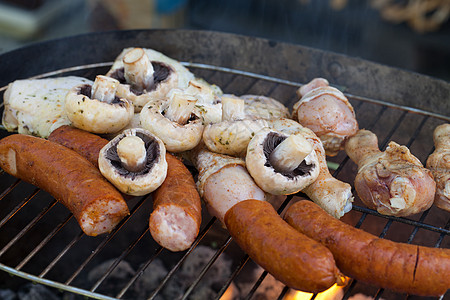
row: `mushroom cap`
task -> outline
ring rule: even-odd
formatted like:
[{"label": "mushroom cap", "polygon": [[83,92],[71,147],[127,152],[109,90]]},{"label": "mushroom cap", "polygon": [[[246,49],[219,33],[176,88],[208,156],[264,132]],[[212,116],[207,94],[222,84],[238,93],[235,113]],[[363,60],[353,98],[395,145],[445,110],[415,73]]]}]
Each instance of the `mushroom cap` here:
[{"label": "mushroom cap", "polygon": [[[187,88],[190,80],[194,79],[194,74],[192,73],[178,61],[165,55],[162,53],[152,49],[146,48],[141,48],[144,50],[150,61],[155,62],[160,62],[165,64],[171,67],[175,70],[178,75],[178,83],[177,87],[181,89]],[[134,47],[129,47],[123,49],[121,53],[117,56],[111,68],[107,74],[108,76],[115,71],[124,67],[123,61],[123,57],[130,51],[134,49]]]},{"label": "mushroom cap", "polygon": [[221,89],[217,86],[213,84],[210,84],[203,79],[199,78],[195,78],[189,81],[189,86],[183,90],[182,90],[184,94],[194,96],[197,100],[193,113],[198,116],[202,120],[203,124],[214,123],[220,122],[222,117],[222,105],[220,102],[220,97],[223,93]]},{"label": "mushroom cap", "polygon": [[[140,92],[133,90],[129,84],[121,84],[117,90],[117,95],[126,99],[130,100],[133,104],[136,112],[141,111],[144,105],[148,102],[154,100],[163,99],[172,88],[177,88],[178,82],[178,75],[171,69],[168,75],[164,80],[160,81],[155,80],[156,84],[149,90],[145,90]],[[125,83],[124,78],[116,78],[121,82]]]},{"label": "mushroom cap", "polygon": [[195,118],[188,120],[187,124],[181,125],[170,120],[163,115],[164,110],[168,107],[168,102],[163,100],[157,100],[146,103],[140,114],[141,127],[151,132],[162,140],[167,150],[171,152],[180,152],[192,149],[201,141],[204,126],[201,120],[194,114],[191,115]]},{"label": "mushroom cap", "polygon": [[198,99],[198,103],[205,104],[216,104],[221,96],[224,94],[220,87],[214,84],[210,84],[205,80],[197,77],[189,81],[189,85],[184,91],[188,94],[190,94],[194,96]]},{"label": "mushroom cap", "polygon": [[291,119],[278,119],[274,120],[270,120],[270,127],[276,130],[288,135],[301,133],[313,146],[315,152],[318,159],[320,170],[318,178],[312,183],[302,190],[313,201],[318,204],[330,214],[338,218],[342,217],[347,212],[351,210],[353,200],[352,189],[351,185],[345,182],[339,180],[331,175],[328,169],[326,159],[325,150],[321,141],[310,128],[304,127],[297,122]]},{"label": "mushroom cap", "polygon": [[[101,149],[99,156],[99,168],[102,174],[122,192],[126,194],[137,196],[148,194],[158,188],[164,182],[167,172],[167,163],[165,157],[166,153],[166,149],[163,143],[158,137],[143,129],[137,128],[132,129],[127,129],[113,139]],[[147,152],[147,161],[143,170],[136,172],[131,172],[122,167],[117,151],[117,145],[125,136],[138,136],[144,141]]]},{"label": "mushroom cap", "polygon": [[[139,112],[145,104],[149,101],[163,98],[171,88],[175,88],[184,89],[188,87],[190,81],[194,79],[194,75],[178,61],[152,49],[143,48],[144,52],[152,63],[155,72],[154,75],[154,80],[157,84],[150,89],[144,92],[145,93],[133,91],[130,86],[125,84],[117,90],[117,94],[133,102],[136,111]],[[117,56],[111,68],[106,75],[118,79],[121,83],[125,83],[123,57],[130,51],[134,49],[133,47],[123,49],[121,53]]]},{"label": "mushroom cap", "polygon": [[245,156],[247,150],[247,146],[256,133],[269,125],[265,119],[244,119],[242,120],[237,120],[223,121],[219,123],[209,124],[206,126],[203,132],[203,140],[207,148],[211,151],[218,153],[236,156]]},{"label": "mushroom cap", "polygon": [[221,122],[222,118],[222,105],[220,102],[214,103],[201,103],[197,102],[193,111],[194,115],[195,114],[202,120],[203,124],[217,123]]},{"label": "mushroom cap", "polygon": [[298,192],[316,180],[319,174],[320,169],[318,159],[315,151],[311,151],[305,158],[300,165],[291,172],[280,172],[274,169],[269,160],[269,155],[282,141],[288,137],[287,135],[269,128],[265,128],[256,133],[248,145],[246,159],[246,165],[249,172],[257,184],[265,191],[271,194],[280,195],[288,195]]},{"label": "mushroom cap", "polygon": [[123,132],[124,130],[136,128],[141,128],[140,121],[140,114],[138,113],[134,113],[133,117],[127,125],[119,131],[114,133],[104,135],[105,138],[109,140],[113,139],[115,137]]},{"label": "mushroom cap", "polygon": [[267,119],[286,118],[290,117],[290,113],[288,108],[283,104],[279,101],[273,98],[265,96],[259,95],[244,95],[239,97],[244,100],[245,104],[245,114],[251,117],[254,117]]},{"label": "mushroom cap", "polygon": [[65,114],[71,122],[73,126],[90,132],[100,134],[117,132],[126,126],[132,119],[134,112],[133,104],[125,99],[116,97],[116,99],[111,103],[103,102],[96,99],[91,99],[91,85],[86,84],[74,87],[67,93],[65,101]]}]

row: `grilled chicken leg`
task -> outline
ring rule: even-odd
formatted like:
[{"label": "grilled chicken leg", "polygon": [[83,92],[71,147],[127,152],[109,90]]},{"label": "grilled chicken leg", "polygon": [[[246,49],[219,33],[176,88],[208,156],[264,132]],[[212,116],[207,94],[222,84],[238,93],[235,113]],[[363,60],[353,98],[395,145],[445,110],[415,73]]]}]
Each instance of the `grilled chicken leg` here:
[{"label": "grilled chicken leg", "polygon": [[378,140],[375,134],[367,130],[359,130],[356,134],[347,141],[345,145],[345,149],[351,160],[355,162],[358,166],[358,172],[356,176],[354,185],[357,192],[362,201],[369,207],[376,210],[381,214],[397,216],[406,216],[418,213],[427,209],[433,204],[436,185],[430,171],[424,167],[418,159],[410,153],[409,149],[405,146],[401,146],[396,143],[391,141],[384,152],[380,151],[378,147]]},{"label": "grilled chicken leg", "polygon": [[358,129],[358,125],[353,107],[343,93],[339,90],[328,85],[328,81],[322,78],[316,78],[309,83],[301,87],[297,92],[300,99],[293,107],[293,119],[298,121],[301,125],[310,129],[320,138],[322,142],[327,155],[334,156],[342,149],[346,139],[356,133]]},{"label": "grilled chicken leg", "polygon": [[429,157],[426,164],[427,168],[431,170],[437,185],[436,187],[435,202],[434,202],[436,206],[447,211],[450,211],[450,124],[446,123],[435,128],[433,136],[435,146],[435,150]]}]

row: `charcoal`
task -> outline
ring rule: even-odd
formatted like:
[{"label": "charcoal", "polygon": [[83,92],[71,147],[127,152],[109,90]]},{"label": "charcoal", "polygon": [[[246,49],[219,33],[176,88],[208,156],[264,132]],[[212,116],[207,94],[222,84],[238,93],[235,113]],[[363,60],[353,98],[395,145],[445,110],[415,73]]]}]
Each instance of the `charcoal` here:
[{"label": "charcoal", "polygon": [[[199,274],[217,251],[207,246],[198,246],[195,249],[184,263],[178,272],[177,271],[164,289],[162,293],[165,299],[176,299],[180,298],[199,275]],[[216,298],[218,292],[231,274],[231,264],[232,262],[225,254],[221,254],[199,283],[192,294],[190,294],[188,299],[192,300],[201,299],[212,299]]]},{"label": "charcoal", "polygon": [[0,290],[0,299],[5,300],[17,300],[16,293],[11,290],[7,289],[4,289]]},{"label": "charcoal", "polygon": [[[135,299],[142,299],[146,298],[156,289],[168,272],[161,260],[155,259],[143,272],[141,276],[137,279],[136,283],[132,287],[136,296]],[[154,300],[162,300],[161,296],[158,295]]]},{"label": "charcoal", "polygon": [[[96,292],[105,293],[108,295],[114,295],[120,292],[124,285],[135,273],[135,271],[127,261],[121,261],[101,284]],[[111,259],[113,260],[108,260],[102,263],[91,270],[88,275],[88,279],[92,285],[96,283],[108,270],[115,261],[115,259]]]},{"label": "charcoal", "polygon": [[38,284],[31,283],[27,283],[19,289],[17,293],[18,297],[18,299],[23,300],[58,300],[61,298],[49,288],[46,287],[46,286]]}]

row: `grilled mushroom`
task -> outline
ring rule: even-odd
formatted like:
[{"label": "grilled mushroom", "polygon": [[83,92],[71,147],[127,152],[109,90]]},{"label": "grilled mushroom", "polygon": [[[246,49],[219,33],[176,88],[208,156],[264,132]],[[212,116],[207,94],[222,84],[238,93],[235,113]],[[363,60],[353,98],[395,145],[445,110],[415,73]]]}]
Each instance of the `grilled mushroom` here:
[{"label": "grilled mushroom", "polygon": [[164,98],[169,91],[174,88],[187,88],[189,81],[194,78],[193,74],[178,62],[158,52],[151,49],[135,48],[125,48],[122,52],[116,59],[114,65],[106,75],[114,78],[118,80],[122,83],[118,90],[118,95],[132,101],[135,107],[136,112],[139,112],[148,101],[160,99]]},{"label": "grilled mushroom", "polygon": [[245,105],[245,113],[247,116],[251,116],[265,119],[288,118],[290,115],[288,108],[279,101],[273,98],[265,96],[259,95],[243,95],[238,98],[244,99]]},{"label": "grilled mushroom", "polygon": [[436,188],[436,193],[434,203],[439,208],[450,211],[450,124],[448,123],[437,126],[434,131],[433,136],[435,146],[435,150],[428,158],[426,164],[427,168],[431,170],[437,185]]},{"label": "grilled mushroom", "polygon": [[308,141],[312,145],[317,157],[320,169],[319,174],[316,180],[302,190],[309,198],[320,206],[331,215],[337,218],[341,217],[346,213],[350,211],[352,207],[353,197],[350,184],[339,180],[332,176],[327,166],[325,151],[321,140],[316,136],[312,130],[302,126],[296,121],[289,119],[274,119],[269,122],[269,127],[286,134],[296,134],[301,133]]},{"label": "grilled mushroom", "polygon": [[190,95],[186,94],[179,90],[173,90],[169,95],[170,100],[160,100],[148,102],[141,111],[140,116],[140,120],[142,128],[146,129],[160,138],[164,143],[167,150],[171,152],[180,152],[192,149],[200,142],[204,126],[202,122],[196,115],[192,113],[197,99]]},{"label": "grilled mushroom", "polygon": [[209,84],[204,80],[199,78],[195,78],[189,82],[189,86],[183,91],[187,94],[194,96],[198,100],[193,111],[197,116],[201,118],[204,124],[212,123],[216,123],[221,121],[222,113],[222,105],[220,101],[220,98],[223,93],[221,89],[218,86]]},{"label": "grilled mushroom", "polygon": [[324,79],[316,79],[299,89],[298,93],[301,98],[293,107],[293,119],[298,121],[302,125],[312,130],[321,140],[327,155],[334,156],[343,149],[345,140],[357,132],[358,125],[353,107],[343,93],[336,88],[328,86],[328,82]]},{"label": "grilled mushroom", "polygon": [[311,145],[300,133],[291,135],[287,135],[272,129],[264,128],[257,133],[250,142],[247,148],[246,165],[249,172],[259,186],[265,191],[271,194],[278,195],[286,195],[296,193],[312,183],[318,177],[320,168],[316,154]]},{"label": "grilled mushroom", "polygon": [[92,86],[88,84],[80,85],[73,88],[67,93],[65,101],[65,114],[72,123],[73,126],[90,132],[102,134],[107,133],[113,133],[118,131],[125,127],[132,119],[134,112],[133,105],[126,99],[117,97],[116,92],[120,84],[117,80],[104,76],[98,74]]},{"label": "grilled mushroom", "polygon": [[99,156],[99,168],[102,174],[122,192],[126,194],[137,196],[147,194],[153,191],[161,185],[165,178],[167,173],[166,150],[161,140],[146,130],[136,128],[126,130],[114,138],[105,146],[101,150]]},{"label": "grilled mushroom", "polygon": [[397,216],[406,216],[418,213],[427,209],[433,204],[435,193],[436,184],[430,171],[424,167],[418,159],[410,153],[408,148],[391,141],[383,153],[378,147],[378,140],[375,134],[367,130],[360,130],[345,143],[345,150],[352,161],[358,165],[358,172],[355,179],[355,188],[361,200],[369,207],[376,210],[381,214]]},{"label": "grilled mushroom", "polygon": [[203,140],[207,148],[211,151],[218,153],[235,156],[245,156],[247,150],[247,146],[250,141],[258,131],[267,126],[267,120],[260,118],[255,118],[247,117],[245,113],[245,104],[244,100],[236,97],[226,96],[228,97],[222,97],[222,121],[218,123],[209,124],[205,126],[203,133]]}]

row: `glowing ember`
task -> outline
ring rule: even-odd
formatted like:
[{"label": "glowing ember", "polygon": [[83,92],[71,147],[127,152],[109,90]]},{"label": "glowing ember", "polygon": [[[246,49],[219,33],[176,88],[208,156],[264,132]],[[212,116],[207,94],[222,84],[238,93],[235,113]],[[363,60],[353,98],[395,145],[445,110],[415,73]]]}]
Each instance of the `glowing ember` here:
[{"label": "glowing ember", "polygon": [[[338,300],[342,299],[344,294],[343,290],[343,286],[339,286],[335,283],[334,285],[325,291],[318,293],[314,299],[317,300]],[[308,300],[312,298],[314,294],[300,291],[291,290],[286,296],[283,300]]]}]

